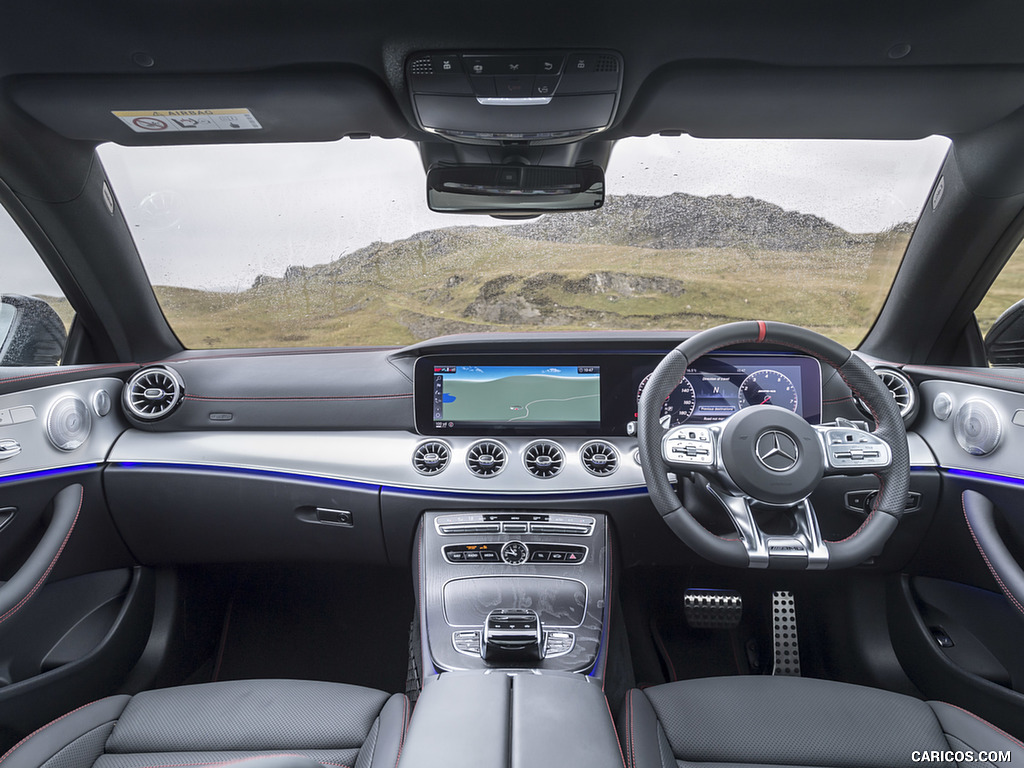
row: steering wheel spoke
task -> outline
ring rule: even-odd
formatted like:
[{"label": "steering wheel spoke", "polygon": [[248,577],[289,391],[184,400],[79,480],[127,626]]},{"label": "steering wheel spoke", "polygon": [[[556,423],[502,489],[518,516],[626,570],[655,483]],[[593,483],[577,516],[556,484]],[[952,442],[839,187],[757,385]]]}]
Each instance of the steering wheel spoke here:
[{"label": "steering wheel spoke", "polygon": [[892,463],[892,451],[890,445],[882,438],[853,426],[822,425],[815,428],[822,445],[825,459],[825,475],[850,475],[873,474],[890,467]]},{"label": "steering wheel spoke", "polygon": [[756,522],[753,506],[758,502],[748,496],[729,493],[714,482],[708,482],[707,489],[724,507],[737,531],[748,558],[750,568],[763,569],[769,568],[811,570],[821,570],[828,567],[828,549],[821,535],[816,515],[809,499],[802,500],[791,508],[793,531],[788,534],[766,534]]}]

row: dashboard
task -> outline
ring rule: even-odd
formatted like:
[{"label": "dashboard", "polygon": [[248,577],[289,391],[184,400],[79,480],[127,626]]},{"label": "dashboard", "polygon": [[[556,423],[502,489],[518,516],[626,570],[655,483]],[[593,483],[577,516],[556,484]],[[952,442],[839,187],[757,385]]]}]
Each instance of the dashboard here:
[{"label": "dashboard", "polygon": [[[516,435],[613,436],[630,434],[630,425],[636,420],[638,400],[662,354],[621,353],[617,354],[567,355],[545,354],[493,355],[455,354],[421,356],[415,362],[415,407],[417,432],[427,435]],[[715,423],[751,405],[772,404],[791,410],[815,425],[822,421],[822,375],[819,361],[809,356],[781,353],[721,353],[702,357],[693,364],[663,404],[660,415],[664,426]]]}]

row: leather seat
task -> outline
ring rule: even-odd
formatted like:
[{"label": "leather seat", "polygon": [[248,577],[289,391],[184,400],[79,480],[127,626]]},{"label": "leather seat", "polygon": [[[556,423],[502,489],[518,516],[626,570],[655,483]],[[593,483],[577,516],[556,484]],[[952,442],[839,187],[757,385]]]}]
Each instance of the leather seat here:
[{"label": "leather seat", "polygon": [[679,766],[787,766],[845,768],[882,768],[955,766],[955,752],[1011,751],[1014,763],[1024,760],[1024,745],[980,718],[951,705],[860,686],[815,679],[749,676],[682,681],[628,692],[618,725],[628,768],[675,768]]},{"label": "leather seat", "polygon": [[407,728],[409,703],[405,696],[345,684],[290,680],[256,680],[211,683],[143,692],[133,696],[115,695],[81,707],[29,735],[0,759],[0,768],[144,768],[215,765],[243,760],[247,768],[284,764],[355,768],[395,768]]}]

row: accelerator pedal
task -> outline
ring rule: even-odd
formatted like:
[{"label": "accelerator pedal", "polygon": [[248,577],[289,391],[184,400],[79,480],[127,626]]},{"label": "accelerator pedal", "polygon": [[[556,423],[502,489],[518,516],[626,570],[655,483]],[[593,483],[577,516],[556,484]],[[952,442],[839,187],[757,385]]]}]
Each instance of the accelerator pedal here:
[{"label": "accelerator pedal", "polygon": [[774,664],[772,674],[778,676],[801,676],[797,628],[797,617],[794,595],[788,591],[773,591],[772,598]]},{"label": "accelerator pedal", "polygon": [[735,629],[739,624],[742,617],[742,597],[737,591],[708,589],[688,589],[684,595],[684,614],[690,628],[705,629]]}]

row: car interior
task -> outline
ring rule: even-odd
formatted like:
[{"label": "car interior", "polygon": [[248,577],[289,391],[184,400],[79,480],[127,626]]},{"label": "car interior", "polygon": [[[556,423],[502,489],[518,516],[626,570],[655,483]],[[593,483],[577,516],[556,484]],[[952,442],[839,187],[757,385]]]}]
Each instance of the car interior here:
[{"label": "car interior", "polygon": [[284,0],[3,3],[0,71],[0,768],[163,768],[251,763],[267,768],[792,766],[838,768],[1012,763],[1024,759],[1024,341],[1024,5],[1002,2],[676,2],[450,3]]}]

